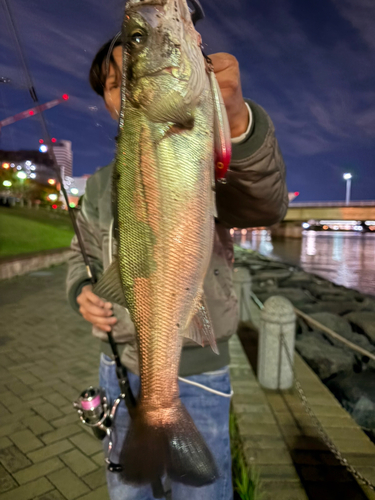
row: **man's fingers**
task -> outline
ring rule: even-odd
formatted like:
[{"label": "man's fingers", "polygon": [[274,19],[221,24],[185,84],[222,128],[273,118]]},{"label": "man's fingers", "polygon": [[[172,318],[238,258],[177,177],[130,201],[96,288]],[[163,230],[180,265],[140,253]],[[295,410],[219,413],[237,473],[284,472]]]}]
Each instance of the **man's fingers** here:
[{"label": "man's fingers", "polygon": [[106,317],[96,316],[91,314],[86,311],[84,311],[81,313],[84,318],[91,323],[97,325],[105,326],[109,326],[113,325],[117,323],[117,318],[113,317]]},{"label": "man's fingers", "polygon": [[215,74],[222,72],[229,68],[237,68],[239,67],[238,62],[236,58],[230,54],[224,53],[216,53],[218,54],[213,54],[209,56],[213,64]]},{"label": "man's fingers", "polygon": [[112,328],[111,327],[111,326],[100,325],[98,324],[94,324],[95,327],[103,331],[108,333],[109,332],[110,332]]},{"label": "man's fingers", "polygon": [[91,322],[96,324],[103,325],[113,325],[117,323],[117,318],[113,317],[107,318],[97,317],[95,316],[91,316]]},{"label": "man's fingers", "polygon": [[111,331],[113,325],[117,323],[117,319],[113,315],[113,305],[109,302],[105,302],[99,297],[91,291],[91,286],[85,286],[82,290],[81,294],[77,297],[77,303],[80,305],[79,310],[84,319],[103,331],[107,332]]},{"label": "man's fingers", "polygon": [[97,306],[103,308],[105,304],[99,297],[92,292],[91,291],[87,291],[85,294],[88,300]]},{"label": "man's fingers", "polygon": [[217,80],[221,91],[226,90],[230,90],[232,93],[236,91],[239,86],[239,80],[237,76],[232,73],[228,71],[224,71],[224,72],[218,75],[217,76]]},{"label": "man's fingers", "polygon": [[96,305],[97,306],[103,308],[105,303],[96,295],[92,292],[86,289],[77,297],[77,302],[79,305],[83,305],[89,302]]},{"label": "man's fingers", "polygon": [[[240,75],[239,64],[235,57],[228,54],[215,54],[209,57],[211,57],[214,67],[215,75],[224,99],[225,105],[227,106],[231,104],[230,101],[231,97],[237,98],[238,94],[241,90]],[[243,100],[241,95],[240,98]]]},{"label": "man's fingers", "polygon": [[112,316],[113,313],[111,309],[101,308],[103,307],[98,307],[87,301],[81,305],[80,310],[81,314],[82,314],[84,310],[87,314],[98,317],[108,317]]}]

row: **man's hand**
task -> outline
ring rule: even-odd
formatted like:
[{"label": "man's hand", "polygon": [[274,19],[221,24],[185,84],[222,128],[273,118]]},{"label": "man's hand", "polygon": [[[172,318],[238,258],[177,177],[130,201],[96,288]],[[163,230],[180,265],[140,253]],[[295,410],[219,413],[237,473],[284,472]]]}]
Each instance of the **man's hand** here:
[{"label": "man's hand", "polygon": [[77,302],[80,306],[79,311],[84,318],[86,320],[98,328],[105,332],[110,332],[114,324],[116,324],[117,320],[113,315],[112,308],[112,304],[108,302],[104,302],[96,295],[92,291],[92,285],[87,285],[82,288],[82,292],[77,298]]},{"label": "man's hand", "polygon": [[242,94],[239,64],[235,57],[226,53],[218,53],[209,56],[213,64],[216,77],[222,93],[228,116],[231,133],[231,137],[234,138],[239,136],[246,132],[249,124],[249,113]]}]

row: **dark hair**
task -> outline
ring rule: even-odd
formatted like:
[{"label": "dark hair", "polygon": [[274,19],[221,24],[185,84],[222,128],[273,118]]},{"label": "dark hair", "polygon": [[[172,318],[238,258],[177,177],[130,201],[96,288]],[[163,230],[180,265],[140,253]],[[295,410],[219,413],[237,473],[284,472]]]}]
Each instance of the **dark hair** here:
[{"label": "dark hair", "polygon": [[96,55],[93,61],[90,69],[89,78],[90,84],[92,88],[96,93],[102,97],[104,97],[104,90],[107,77],[107,70],[105,66],[109,51],[112,48],[109,60],[110,64],[114,65],[118,71],[118,67],[115,60],[113,56],[113,49],[116,47],[121,45],[121,37],[117,37],[116,41],[114,38],[110,40],[102,46]]}]

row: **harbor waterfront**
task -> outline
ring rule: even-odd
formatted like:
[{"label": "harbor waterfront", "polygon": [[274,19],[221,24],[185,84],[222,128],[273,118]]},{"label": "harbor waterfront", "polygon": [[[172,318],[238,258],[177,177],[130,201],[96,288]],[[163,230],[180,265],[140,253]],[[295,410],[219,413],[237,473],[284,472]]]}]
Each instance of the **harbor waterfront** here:
[{"label": "harbor waterfront", "polygon": [[235,242],[244,248],[256,250],[261,254],[272,259],[299,266],[306,272],[318,275],[336,284],[357,290],[364,294],[375,295],[375,234],[361,234],[354,232],[329,232],[303,231],[302,239],[288,238],[273,238],[269,229],[256,229],[252,230],[235,230],[233,236]]},{"label": "harbor waterfront", "polygon": [[[263,304],[273,296],[283,297],[292,303],[298,316],[296,334],[296,350],[315,372],[362,428],[374,439],[375,435],[375,389],[373,381],[375,370],[374,358],[375,350],[375,298],[344,286],[339,286],[320,276],[306,272],[302,268],[264,257],[259,252],[235,246],[235,266],[247,268],[251,276],[251,282],[247,285],[251,290],[256,303]],[[327,334],[327,329],[340,335],[342,339]],[[361,355],[349,346],[362,348]],[[266,242],[269,246],[267,251],[271,252],[271,241]],[[240,303],[241,309],[243,300],[241,292]],[[249,319],[254,324],[253,314]]]},{"label": "harbor waterfront", "polygon": [[[296,316],[295,361],[295,388],[292,393],[297,399],[293,402],[287,391],[278,391],[277,409],[286,407],[303,409],[296,402],[300,394],[306,412],[302,418],[308,428],[302,428],[300,416],[282,417],[281,426],[298,422],[298,439],[305,442],[303,464],[318,464],[321,489],[307,483],[306,468],[299,469],[299,457],[293,460],[308,497],[312,499],[362,498],[358,491],[341,490],[333,481],[333,476],[346,488],[350,488],[347,477],[341,476],[345,469],[340,469],[333,458],[314,456],[307,444],[313,435],[320,435],[314,445],[324,442],[342,465],[352,465],[351,472],[356,476],[356,465],[360,455],[366,461],[367,467],[361,471],[360,485],[364,479],[369,486],[375,474],[374,459],[375,447],[368,438],[375,442],[375,395],[373,382],[375,371],[375,298],[352,289],[336,285],[323,277],[307,272],[297,265],[288,264],[266,257],[259,252],[236,245],[234,277],[241,287],[238,292],[241,322],[238,334],[253,370],[258,374],[259,382],[265,357],[263,349],[266,343],[274,342],[272,350],[277,353],[277,327],[286,336],[290,319],[287,312],[293,304]],[[318,415],[315,408],[311,409],[311,403],[316,404],[316,396],[321,406],[324,392],[322,385],[309,395],[308,380],[299,373],[299,355],[326,387],[327,398],[340,403],[343,412],[340,419],[337,415]],[[348,413],[358,426],[354,436],[350,436]],[[262,233],[267,252],[272,252],[271,242],[266,233]],[[276,300],[281,306],[282,314],[270,314]],[[335,473],[323,470],[326,463],[336,463]],[[282,364],[284,343],[280,335],[279,360]],[[289,443],[291,428],[286,425],[285,434]],[[373,499],[373,492],[364,487],[369,499]],[[277,370],[282,380],[283,367],[278,366]],[[351,442],[357,445],[357,449],[346,447]],[[296,457],[295,450],[291,449],[291,457]],[[265,324],[269,319],[270,325],[268,332]],[[244,429],[245,437],[250,430]],[[246,237],[244,230],[240,236]],[[242,246],[250,246],[244,241]],[[291,353],[288,358],[291,364]]]}]

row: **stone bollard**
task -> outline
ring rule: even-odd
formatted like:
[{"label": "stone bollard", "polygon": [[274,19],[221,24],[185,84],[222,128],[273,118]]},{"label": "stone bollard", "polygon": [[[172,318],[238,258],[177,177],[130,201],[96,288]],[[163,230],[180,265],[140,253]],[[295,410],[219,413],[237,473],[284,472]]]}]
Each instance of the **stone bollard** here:
[{"label": "stone bollard", "polygon": [[284,336],[285,342],[289,351],[292,363],[294,363],[294,353],[296,326],[296,316],[294,312],[292,304],[286,298],[279,296],[275,296],[268,298],[261,313],[261,323],[259,336],[258,355],[258,379],[261,385],[265,388],[274,390],[279,389],[285,390],[290,389],[293,385],[293,371],[281,340],[281,332]]},{"label": "stone bollard", "polygon": [[238,301],[239,305],[240,321],[246,322],[251,320],[251,305],[252,301],[251,296],[251,277],[249,269],[246,267],[235,267],[233,275],[233,282],[235,291]]}]

